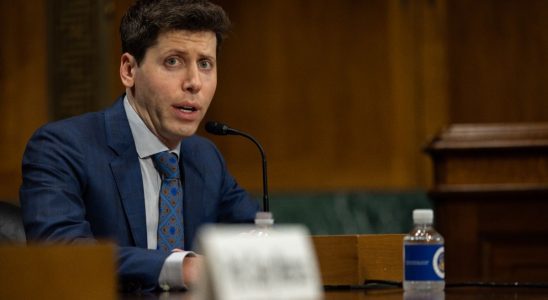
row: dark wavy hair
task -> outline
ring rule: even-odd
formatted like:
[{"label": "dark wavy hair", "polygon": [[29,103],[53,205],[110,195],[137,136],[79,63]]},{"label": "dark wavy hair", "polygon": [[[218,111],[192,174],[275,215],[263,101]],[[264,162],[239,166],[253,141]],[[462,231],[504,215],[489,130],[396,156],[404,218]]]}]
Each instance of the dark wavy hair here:
[{"label": "dark wavy hair", "polygon": [[217,42],[217,52],[230,27],[230,21],[224,10],[219,6],[205,0],[137,0],[126,12],[121,21],[120,28],[120,33],[123,53],[129,53],[134,56],[138,64],[142,61],[148,48],[154,46],[160,33],[176,30],[203,31],[211,31],[215,33]]}]

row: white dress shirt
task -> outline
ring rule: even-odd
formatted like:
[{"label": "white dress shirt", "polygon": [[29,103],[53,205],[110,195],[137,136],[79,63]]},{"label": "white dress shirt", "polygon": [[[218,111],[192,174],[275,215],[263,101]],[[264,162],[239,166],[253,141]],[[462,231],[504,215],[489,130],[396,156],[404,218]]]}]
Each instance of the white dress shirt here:
[{"label": "white dress shirt", "polygon": [[[148,128],[132,107],[126,95],[124,99],[124,106],[139,158],[140,166],[142,175],[145,205],[147,236],[147,245],[148,249],[157,249],[157,232],[159,217],[159,196],[161,185],[161,179],[160,175],[154,166],[151,156],[157,153],[165,151],[169,151],[179,156],[181,143],[180,143],[173,149],[168,149]],[[187,255],[194,256],[194,252],[184,251],[171,253],[164,263],[158,281],[161,289],[180,288],[184,287],[182,275],[182,264],[183,260]]]}]

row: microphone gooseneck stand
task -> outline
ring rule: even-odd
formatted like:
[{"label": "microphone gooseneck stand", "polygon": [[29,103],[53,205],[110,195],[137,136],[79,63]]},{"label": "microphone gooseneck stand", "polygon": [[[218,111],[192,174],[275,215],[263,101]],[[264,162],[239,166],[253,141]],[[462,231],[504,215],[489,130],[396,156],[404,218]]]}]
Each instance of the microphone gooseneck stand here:
[{"label": "microphone gooseneck stand", "polygon": [[273,225],[273,220],[272,215],[269,209],[268,183],[267,176],[267,165],[266,156],[264,152],[263,148],[259,142],[252,136],[246,133],[239,130],[234,129],[225,124],[213,121],[206,122],[205,128],[207,132],[216,135],[237,135],[242,136],[252,141],[260,151],[262,162],[263,196],[263,212],[258,212],[255,221],[257,225]]}]

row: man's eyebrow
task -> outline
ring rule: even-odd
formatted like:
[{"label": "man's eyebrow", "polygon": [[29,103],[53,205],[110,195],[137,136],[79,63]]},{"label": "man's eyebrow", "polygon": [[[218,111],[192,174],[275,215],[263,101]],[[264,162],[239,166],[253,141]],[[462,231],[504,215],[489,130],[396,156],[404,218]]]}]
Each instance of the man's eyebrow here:
[{"label": "man's eyebrow", "polygon": [[188,51],[180,49],[172,48],[173,49],[168,49],[163,53],[166,55],[173,54],[184,55],[188,55]]},{"label": "man's eyebrow", "polygon": [[[170,49],[166,50],[164,54],[166,55],[175,54],[183,56],[185,56],[189,55],[189,52],[185,50],[181,49],[177,49],[173,48],[175,49]],[[213,55],[208,54],[204,53],[198,53],[198,57],[201,59],[208,59],[212,61],[216,61],[216,57]]]},{"label": "man's eyebrow", "polygon": [[202,55],[201,53],[200,58],[205,59],[206,59],[210,60],[214,62],[216,61],[216,57],[211,55],[203,54]]}]

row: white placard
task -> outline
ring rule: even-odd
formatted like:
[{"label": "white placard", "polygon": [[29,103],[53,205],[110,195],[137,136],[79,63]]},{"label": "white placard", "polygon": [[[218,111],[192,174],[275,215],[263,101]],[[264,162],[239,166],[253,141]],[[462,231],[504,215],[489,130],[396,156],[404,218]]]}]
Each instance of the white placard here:
[{"label": "white placard", "polygon": [[315,254],[308,232],[305,227],[298,225],[287,225],[277,226],[267,232],[258,232],[254,226],[225,225],[205,227],[199,234],[199,245],[204,255],[205,265],[201,283],[196,292],[199,299],[235,300],[286,299],[323,299],[323,291]]}]

